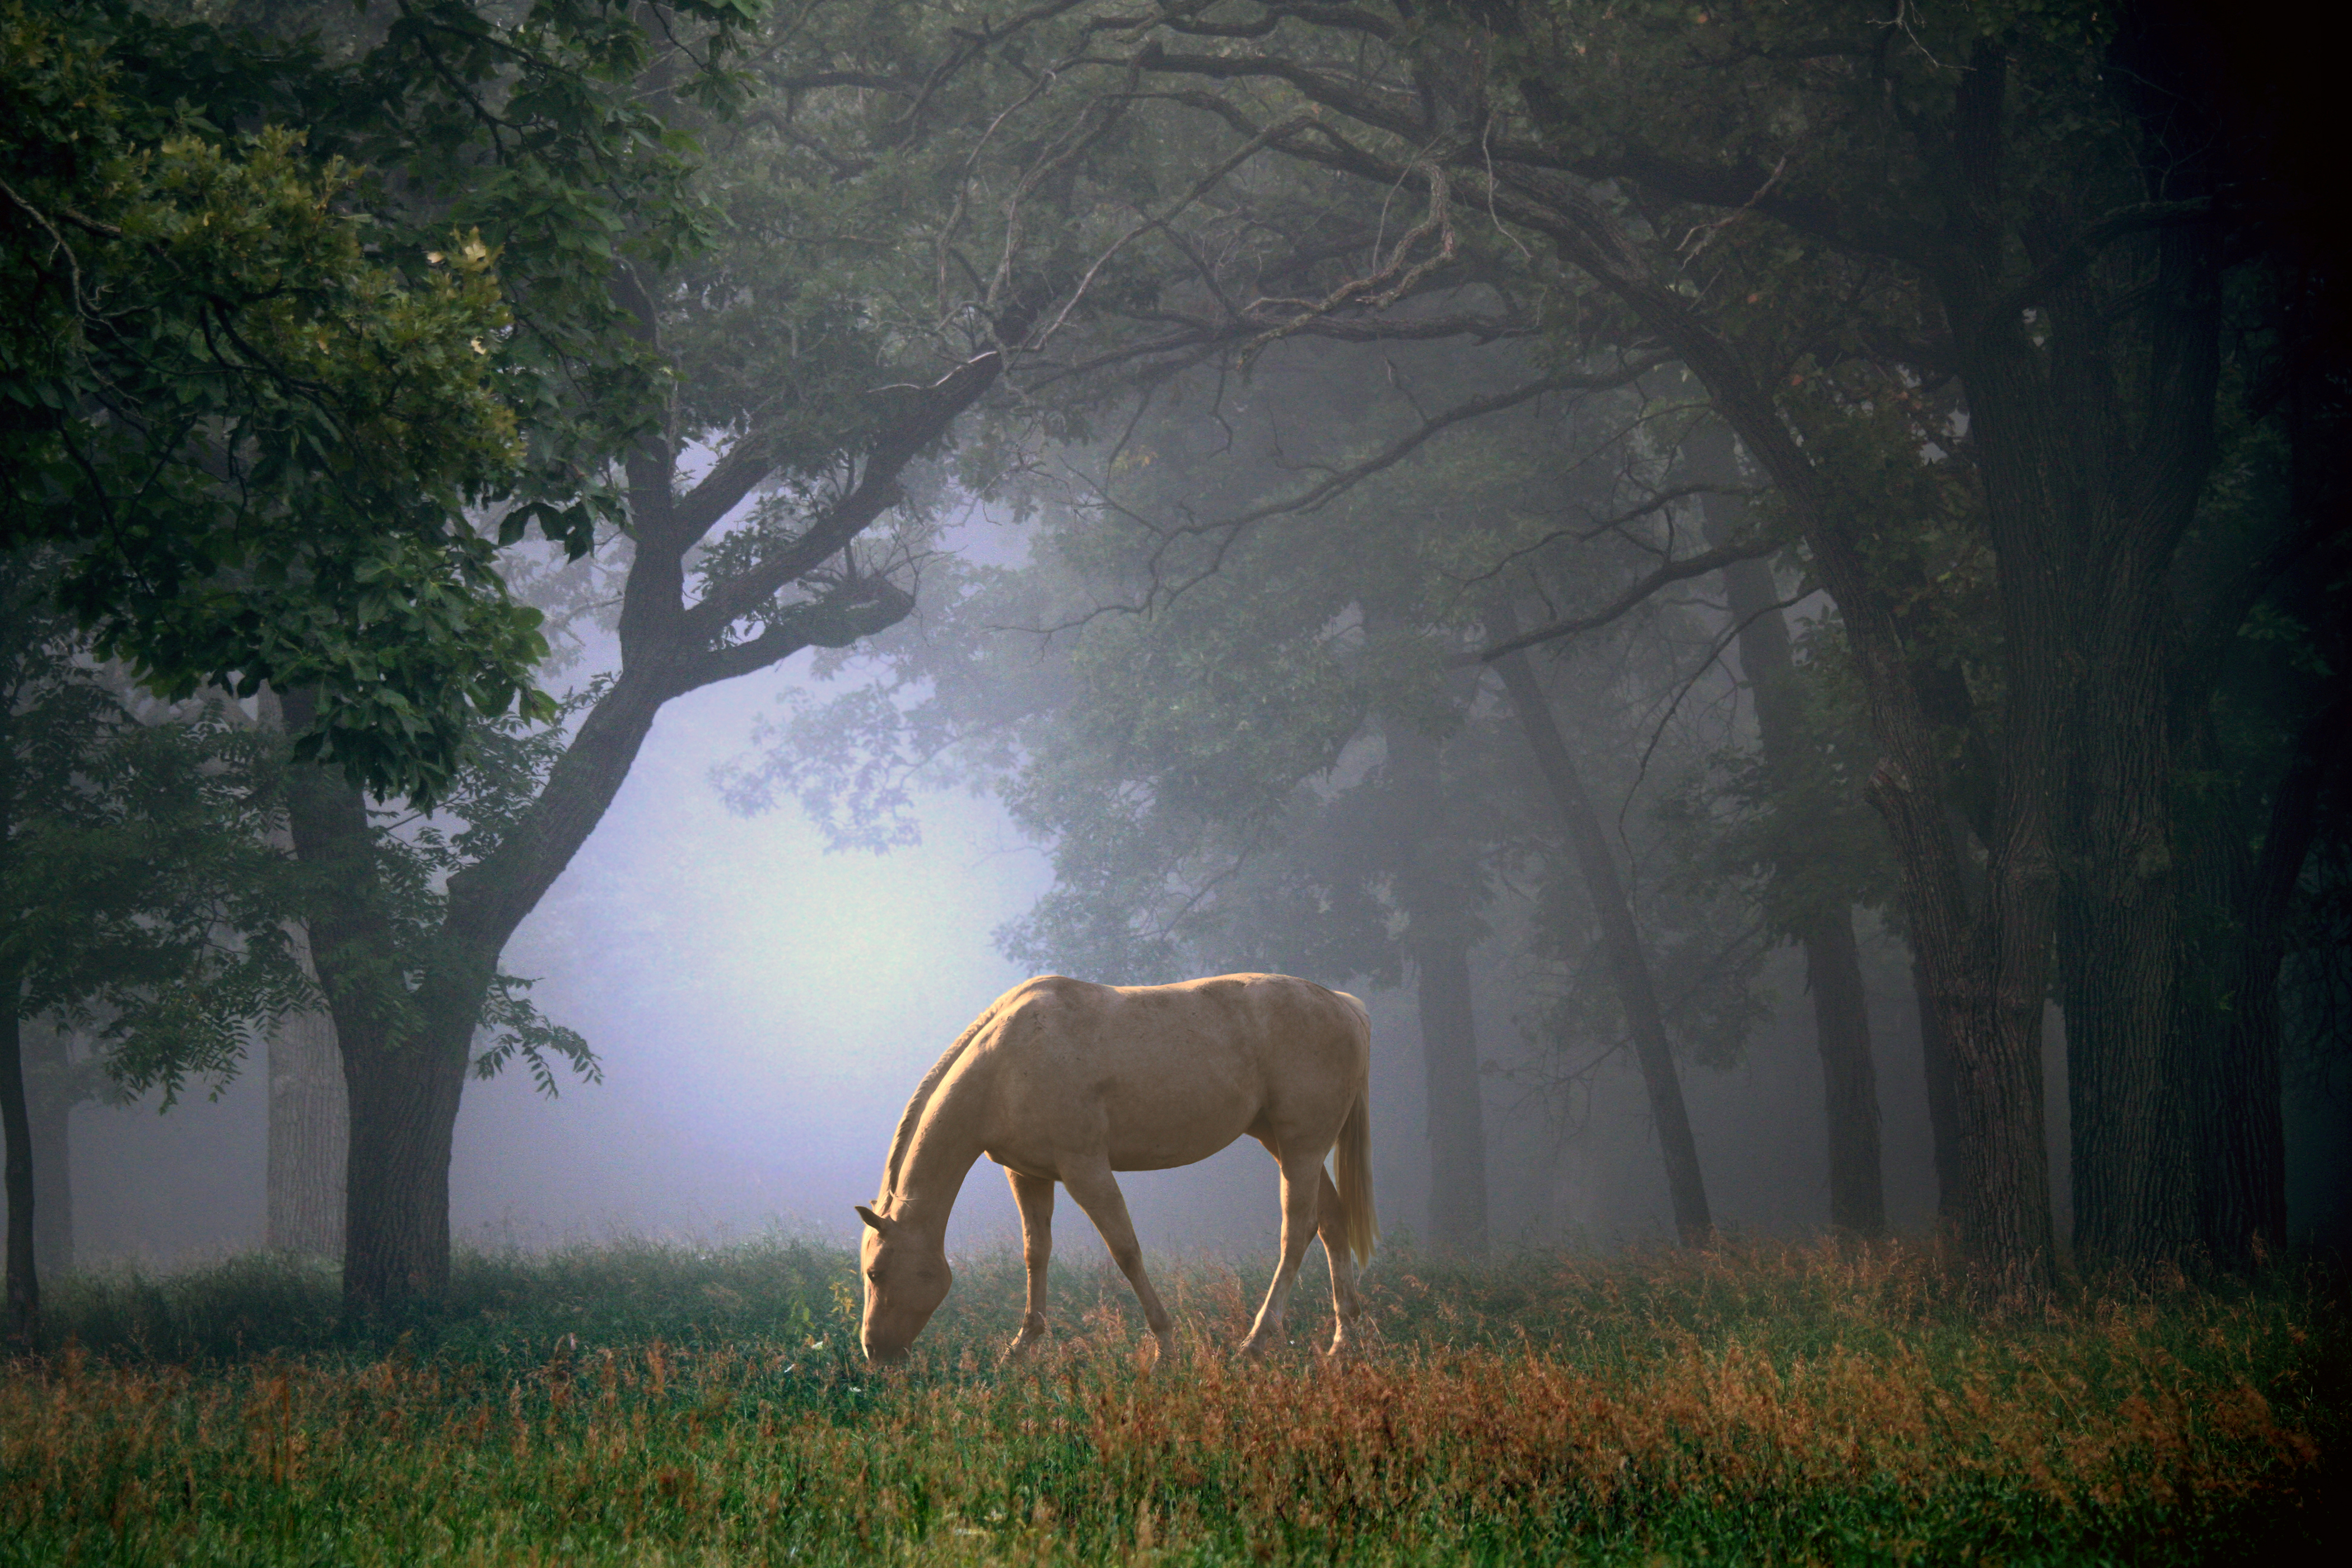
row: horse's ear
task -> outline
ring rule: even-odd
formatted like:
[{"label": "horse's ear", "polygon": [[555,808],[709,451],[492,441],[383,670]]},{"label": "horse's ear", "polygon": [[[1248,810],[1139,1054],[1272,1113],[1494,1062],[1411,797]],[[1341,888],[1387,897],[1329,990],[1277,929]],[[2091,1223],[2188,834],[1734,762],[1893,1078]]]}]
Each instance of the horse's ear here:
[{"label": "horse's ear", "polygon": [[866,1226],[879,1233],[887,1236],[894,1226],[894,1222],[865,1205],[860,1204],[853,1205],[855,1210]]}]

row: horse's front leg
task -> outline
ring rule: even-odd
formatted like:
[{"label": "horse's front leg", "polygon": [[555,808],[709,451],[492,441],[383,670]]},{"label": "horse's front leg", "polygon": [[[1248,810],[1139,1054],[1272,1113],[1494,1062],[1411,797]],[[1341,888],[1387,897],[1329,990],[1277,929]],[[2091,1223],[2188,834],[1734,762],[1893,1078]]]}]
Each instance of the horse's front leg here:
[{"label": "horse's front leg", "polygon": [[1046,1335],[1047,1268],[1051,1253],[1051,1224],[1055,1203],[1055,1183],[1049,1178],[1030,1177],[1008,1169],[1006,1173],[1021,1217],[1027,1279],[1025,1316],[1018,1335],[1006,1352],[1009,1358],[1017,1358],[1029,1352]]},{"label": "horse's front leg", "polygon": [[1121,1194],[1107,1160],[1096,1164],[1065,1164],[1061,1182],[1099,1230],[1115,1262],[1135,1290],[1162,1361],[1173,1357],[1172,1317],[1154,1289],[1144,1268],[1141,1251]]},{"label": "horse's front leg", "polygon": [[1306,1251],[1317,1231],[1319,1192],[1324,1179],[1321,1152],[1309,1158],[1303,1155],[1281,1155],[1283,1215],[1281,1259],[1257,1318],[1241,1347],[1243,1354],[1259,1354],[1281,1342],[1287,1301]]}]

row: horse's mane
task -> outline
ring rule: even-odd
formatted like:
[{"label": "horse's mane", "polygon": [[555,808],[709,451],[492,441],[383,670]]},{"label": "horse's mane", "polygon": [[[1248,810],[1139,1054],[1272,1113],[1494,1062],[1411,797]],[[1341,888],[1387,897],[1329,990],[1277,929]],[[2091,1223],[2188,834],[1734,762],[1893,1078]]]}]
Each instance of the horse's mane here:
[{"label": "horse's mane", "polygon": [[977,1036],[997,1015],[1003,999],[992,1005],[945,1050],[922,1079],[908,1103],[898,1124],[889,1151],[883,1186],[876,1205],[887,1215],[893,1203],[903,1162],[927,1106],[943,1079]]}]

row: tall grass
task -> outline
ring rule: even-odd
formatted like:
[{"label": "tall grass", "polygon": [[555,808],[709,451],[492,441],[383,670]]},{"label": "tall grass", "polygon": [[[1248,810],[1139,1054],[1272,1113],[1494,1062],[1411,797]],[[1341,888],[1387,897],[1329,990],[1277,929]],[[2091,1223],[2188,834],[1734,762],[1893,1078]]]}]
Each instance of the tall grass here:
[{"label": "tall grass", "polygon": [[1255,1365],[1230,1360],[1263,1278],[1209,1261],[1163,1268],[1182,1324],[1174,1363],[1139,1368],[1122,1282],[1077,1269],[1056,1281],[1064,1331],[1051,1352],[1016,1369],[996,1363],[1021,1307],[1018,1258],[970,1259],[908,1371],[875,1376],[855,1359],[852,1258],[814,1247],[770,1243],[711,1251],[641,1245],[467,1259],[438,1318],[350,1331],[332,1321],[331,1277],[258,1258],[175,1278],[83,1280],[57,1302],[73,1343],[10,1369],[0,1390],[0,1563],[1061,1563],[2263,1560],[2324,1548],[2352,1354],[2335,1281],[2285,1268],[2246,1289],[2083,1298],[2030,1318],[1978,1316],[1921,1250],[1755,1247],[1614,1259],[1528,1258],[1482,1270],[1390,1257],[1372,1274],[1370,1351],[1337,1366],[1299,1349]]}]

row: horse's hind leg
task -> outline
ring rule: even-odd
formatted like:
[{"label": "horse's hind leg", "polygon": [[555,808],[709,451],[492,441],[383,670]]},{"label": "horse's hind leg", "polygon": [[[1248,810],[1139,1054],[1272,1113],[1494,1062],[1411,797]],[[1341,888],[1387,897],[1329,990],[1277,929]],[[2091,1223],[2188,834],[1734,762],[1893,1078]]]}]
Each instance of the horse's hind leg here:
[{"label": "horse's hind leg", "polygon": [[1020,1332],[1007,1352],[1008,1357],[1018,1357],[1029,1352],[1047,1332],[1045,1309],[1048,1267],[1051,1251],[1051,1223],[1055,1204],[1055,1184],[1052,1179],[1031,1177],[1008,1169],[1006,1173],[1021,1217],[1027,1280],[1025,1314]]},{"label": "horse's hind leg", "polygon": [[1318,1230],[1330,1267],[1335,1328],[1329,1352],[1336,1356],[1351,1349],[1352,1331],[1360,1309],[1352,1255],[1346,1236],[1347,1217],[1329,1173],[1319,1169]]},{"label": "horse's hind leg", "polygon": [[1307,1248],[1316,1233],[1321,1185],[1326,1180],[1322,1171],[1323,1150],[1311,1156],[1281,1155],[1283,1215],[1281,1258],[1261,1310],[1241,1348],[1244,1354],[1257,1354],[1280,1342],[1286,1303]]},{"label": "horse's hind leg", "polygon": [[1107,1161],[1097,1165],[1063,1167],[1062,1183],[1072,1197],[1096,1224],[1114,1260],[1135,1290],[1162,1360],[1171,1358],[1173,1351],[1172,1319],[1149,1279],[1129,1213]]}]

